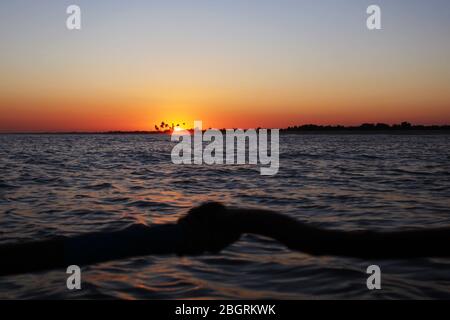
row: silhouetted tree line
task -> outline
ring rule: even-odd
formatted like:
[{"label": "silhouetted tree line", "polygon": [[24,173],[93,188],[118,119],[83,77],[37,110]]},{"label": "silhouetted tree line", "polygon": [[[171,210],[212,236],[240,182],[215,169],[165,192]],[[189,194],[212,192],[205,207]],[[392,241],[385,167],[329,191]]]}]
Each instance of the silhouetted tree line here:
[{"label": "silhouetted tree line", "polygon": [[[436,132],[450,132],[450,125],[413,125],[408,122],[401,122],[403,123],[390,125],[383,123],[364,123],[358,126],[326,125],[322,125],[308,124],[296,126],[290,126],[279,131],[288,133],[315,132],[392,132],[409,132],[413,131],[415,132],[420,131],[425,132],[429,131]],[[130,134],[147,134],[170,133],[176,128],[182,126],[179,124],[170,124],[163,122],[159,125],[154,125],[155,131],[119,131],[97,132],[103,134],[121,134],[125,133]],[[185,130],[193,134],[194,130],[185,128],[186,123],[182,123]],[[227,130],[223,128],[219,129],[223,134]],[[255,129],[258,131],[265,128],[259,127]],[[236,130],[239,128],[229,128]]]},{"label": "silhouetted tree line", "polygon": [[[168,132],[172,131],[176,128],[179,128],[180,126],[180,124],[176,124],[176,126],[173,122],[171,125],[170,124],[163,121],[162,121],[160,125],[155,125],[154,127],[157,132]],[[181,125],[185,126],[186,124],[184,123]]]},{"label": "silhouetted tree line", "polygon": [[432,125],[428,126],[422,125],[413,125],[408,122],[403,122],[399,124],[395,124],[391,125],[383,123],[364,123],[359,126],[325,125],[326,126],[320,125],[309,124],[297,126],[290,126],[285,129],[280,130],[282,131],[292,132],[313,131],[388,131],[421,130],[437,130],[441,131],[446,130],[450,131],[450,125]]}]

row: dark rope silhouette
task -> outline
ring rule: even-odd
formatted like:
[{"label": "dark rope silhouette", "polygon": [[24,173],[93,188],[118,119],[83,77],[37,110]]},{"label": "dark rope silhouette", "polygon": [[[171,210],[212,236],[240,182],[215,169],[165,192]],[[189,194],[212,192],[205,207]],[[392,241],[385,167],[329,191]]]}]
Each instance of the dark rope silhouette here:
[{"label": "dark rope silhouette", "polygon": [[217,253],[238,240],[242,234],[253,234],[265,236],[278,241],[290,249],[314,255],[331,255],[370,259],[399,259],[429,257],[450,257],[450,228],[386,232],[362,231],[339,231],[322,229],[305,224],[287,216],[268,210],[228,208],[218,203],[211,202],[192,209],[176,223],[152,226],[135,225],[120,231],[86,234],[73,237],[60,237],[43,241],[4,245],[0,246],[0,276],[33,272],[66,267],[73,264],[78,266],[137,256],[170,254],[187,255],[197,255],[205,253]]}]

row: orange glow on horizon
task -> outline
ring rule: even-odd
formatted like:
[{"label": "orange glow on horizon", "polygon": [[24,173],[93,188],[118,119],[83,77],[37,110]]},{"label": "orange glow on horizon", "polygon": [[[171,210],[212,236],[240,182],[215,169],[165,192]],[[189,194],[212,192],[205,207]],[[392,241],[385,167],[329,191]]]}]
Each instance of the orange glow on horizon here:
[{"label": "orange glow on horizon", "polygon": [[112,97],[81,98],[71,97],[34,98],[33,96],[0,98],[0,132],[94,132],[117,131],[155,131],[155,125],[159,126],[162,119],[166,119],[168,124],[185,128],[192,128],[195,120],[203,121],[203,129],[214,128],[255,128],[259,127],[278,128],[306,124],[329,125],[359,125],[363,123],[383,123],[392,124],[406,121],[416,124],[450,124],[450,110],[444,97],[433,102],[433,100],[424,98],[413,101],[397,98],[362,99],[358,99],[356,93],[352,99],[348,96],[333,99],[333,96],[305,96],[301,99],[291,100],[278,96],[273,99],[257,97],[251,99],[245,98],[217,97],[208,101],[200,98],[201,93],[193,92],[189,95],[181,94],[177,98],[165,99],[152,99],[144,94],[140,96],[128,96],[123,94]]}]

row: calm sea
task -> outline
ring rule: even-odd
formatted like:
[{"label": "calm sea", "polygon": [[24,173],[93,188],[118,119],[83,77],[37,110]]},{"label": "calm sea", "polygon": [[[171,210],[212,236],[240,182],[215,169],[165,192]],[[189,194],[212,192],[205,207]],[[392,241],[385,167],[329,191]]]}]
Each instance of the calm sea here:
[{"label": "calm sea", "polygon": [[[326,228],[388,230],[450,226],[450,135],[328,135],[281,135],[280,171],[275,177],[263,177],[255,166],[181,166],[172,164],[169,154],[173,145],[167,135],[0,135],[0,244],[28,240],[36,240],[61,235],[73,235],[102,230],[117,230],[139,222],[150,225],[175,221],[191,207],[209,200],[216,200],[231,205],[275,209],[308,223]],[[340,299],[429,298],[450,298],[450,259],[429,259],[373,261],[333,257],[316,257],[290,251],[268,239],[247,236],[220,254],[190,258],[148,256],[83,267],[81,292],[67,291],[65,270],[0,278],[0,298],[123,298],[127,299],[234,298]],[[369,291],[366,286],[366,267],[377,263],[382,269],[382,291]]]}]

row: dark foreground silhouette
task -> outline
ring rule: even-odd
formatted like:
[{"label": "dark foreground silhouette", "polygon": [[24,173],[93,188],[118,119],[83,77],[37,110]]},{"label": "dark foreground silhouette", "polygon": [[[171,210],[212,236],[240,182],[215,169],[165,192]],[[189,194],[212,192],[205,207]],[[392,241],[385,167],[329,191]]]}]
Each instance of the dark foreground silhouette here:
[{"label": "dark foreground silhouette", "polygon": [[208,203],[192,209],[176,223],[152,226],[135,225],[120,231],[104,233],[94,233],[71,237],[60,237],[50,240],[0,246],[0,276],[34,272],[59,268],[66,268],[70,265],[84,265],[136,256],[169,254],[188,255],[197,255],[205,253],[217,253],[238,240],[243,233],[254,234],[275,239],[290,249],[314,255],[332,255],[371,259],[401,259],[425,257],[450,257],[450,228],[390,232],[356,231],[347,232],[322,229],[307,225],[287,216],[267,210],[228,208],[218,203]]}]

